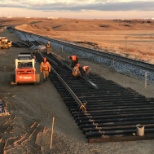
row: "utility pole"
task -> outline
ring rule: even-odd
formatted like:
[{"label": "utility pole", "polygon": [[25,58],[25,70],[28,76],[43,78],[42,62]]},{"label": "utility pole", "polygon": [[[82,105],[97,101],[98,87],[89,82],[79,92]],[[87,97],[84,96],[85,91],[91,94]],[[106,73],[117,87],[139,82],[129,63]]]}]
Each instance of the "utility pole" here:
[{"label": "utility pole", "polygon": [[125,52],[126,50],[127,42],[127,38],[129,37],[125,36]]}]

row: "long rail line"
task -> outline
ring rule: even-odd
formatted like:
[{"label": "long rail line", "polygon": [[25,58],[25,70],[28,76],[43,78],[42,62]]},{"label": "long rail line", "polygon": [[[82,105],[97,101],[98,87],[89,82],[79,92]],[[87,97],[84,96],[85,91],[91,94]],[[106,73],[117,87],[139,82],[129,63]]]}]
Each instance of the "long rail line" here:
[{"label": "long rail line", "polygon": [[[92,82],[98,85],[99,89],[94,88],[88,84],[81,77],[77,79],[72,77],[70,68],[61,61],[51,54],[47,55],[44,52],[36,54],[37,59],[41,62],[42,60],[42,56],[46,56],[51,64],[54,72],[50,73],[50,78],[60,94],[64,102],[67,106],[71,114],[75,120],[79,127],[85,135],[89,143],[100,142],[112,141],[135,140],[150,139],[154,139],[154,98],[146,98],[133,90],[128,88],[125,88],[117,84],[112,81],[105,79],[96,74],[91,73],[89,77]],[[137,136],[136,125],[138,124],[145,126],[145,132],[144,136]]]}]

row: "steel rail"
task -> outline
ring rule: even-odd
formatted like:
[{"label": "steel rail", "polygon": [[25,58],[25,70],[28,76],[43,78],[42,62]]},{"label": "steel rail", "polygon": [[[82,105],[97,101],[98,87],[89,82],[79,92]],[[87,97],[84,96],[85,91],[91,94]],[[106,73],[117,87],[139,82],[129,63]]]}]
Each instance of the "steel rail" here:
[{"label": "steel rail", "polygon": [[[146,101],[149,102],[142,96],[138,96],[138,94],[128,89],[129,90],[124,92],[125,88],[121,88],[117,85],[116,84],[112,87],[116,86],[119,87],[119,94],[120,92],[128,95],[129,98],[129,91],[130,92],[135,102],[135,105],[133,105],[133,101],[129,107],[127,102],[127,106],[114,107],[110,106],[108,107],[103,106],[103,103],[100,107],[100,105],[93,104],[92,106],[88,104],[86,106],[86,112],[82,112],[85,116],[80,118],[77,114],[79,110],[80,114],[82,114],[81,113],[80,109],[74,104],[72,104],[72,100],[70,104],[66,103],[68,107],[79,126],[79,127],[84,124],[87,125],[89,122],[90,126],[89,129],[86,129],[82,128],[83,133],[85,134],[88,140],[88,142],[91,142],[104,141],[97,138],[102,138],[102,135],[109,136],[109,137],[111,141],[111,136],[116,139],[119,140],[124,140],[120,138],[116,138],[118,137],[116,136],[120,134],[122,137],[126,136],[128,132],[132,132],[135,128],[131,129],[131,127],[129,127],[129,125],[135,125],[131,122],[134,121],[139,121],[139,123],[144,123],[144,125],[146,121],[151,121],[148,119],[152,119],[153,115],[153,107],[149,104],[144,105]],[[115,125],[111,127],[109,124],[108,128],[109,127],[105,134],[99,132],[104,132],[104,128],[105,129],[107,129],[107,125],[106,127],[101,127],[101,122],[106,123],[117,123],[121,124],[119,127],[121,130],[116,129]],[[126,100],[128,101],[129,99],[124,97],[126,96],[124,94],[123,97],[124,98],[120,98],[122,95],[116,96],[116,95],[111,97],[110,95],[106,96],[105,94],[105,99],[112,101],[117,100],[119,99],[123,101]],[[126,122],[127,122],[131,123],[128,125],[128,131],[125,131],[125,127],[120,126]],[[91,93],[89,94],[85,92],[85,96],[88,94],[88,97],[90,100],[95,98],[94,96],[90,97]],[[63,95],[62,98],[66,101],[67,97],[70,100],[69,95]],[[151,129],[146,129],[147,132],[153,131],[153,125],[151,125],[152,127]],[[78,92],[76,95],[81,100]],[[98,98],[102,100],[100,96],[99,96],[95,99],[97,100]],[[74,92],[75,87],[73,85],[72,89]],[[102,115],[97,115],[97,112],[98,113],[102,113]],[[145,110],[150,114],[145,114]],[[142,107],[138,106],[139,104],[144,106]],[[104,113],[107,113],[108,115],[105,116]],[[74,82],[69,82],[70,85]],[[139,103],[137,104],[136,104],[137,99]],[[92,115],[92,113],[95,113],[96,115]],[[129,101],[132,101],[131,97]],[[127,139],[131,136],[127,136],[129,137],[124,139]],[[115,94],[112,91],[113,95]],[[112,85],[112,81],[111,83],[111,87]],[[75,91],[77,91],[80,89],[76,88],[79,89]],[[95,137],[95,140],[91,140],[94,139]],[[105,107],[105,109],[101,109],[104,108]],[[132,112],[135,111],[135,113]],[[111,114],[114,113],[116,114]],[[112,128],[115,127],[114,129]]]},{"label": "steel rail", "polygon": [[[53,67],[52,68],[53,73],[55,73],[60,82],[61,82],[71,95],[77,103],[79,107],[79,109],[82,109],[83,105],[83,104],[78,98],[76,95],[68,85],[61,77]],[[48,57],[47,58],[48,60],[52,65],[53,63],[53,61],[55,65],[55,62]],[[44,55],[40,53],[39,53],[42,58],[42,61],[44,56]]]}]

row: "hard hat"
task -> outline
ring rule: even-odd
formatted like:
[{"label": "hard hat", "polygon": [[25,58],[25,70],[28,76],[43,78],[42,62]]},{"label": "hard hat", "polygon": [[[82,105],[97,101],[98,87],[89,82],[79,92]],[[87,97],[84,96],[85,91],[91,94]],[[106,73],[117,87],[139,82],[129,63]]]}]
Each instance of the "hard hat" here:
[{"label": "hard hat", "polygon": [[80,67],[80,64],[78,63],[77,62],[76,66]]},{"label": "hard hat", "polygon": [[49,44],[50,44],[49,40],[48,43]]},{"label": "hard hat", "polygon": [[45,61],[48,59],[45,57],[42,59]]}]

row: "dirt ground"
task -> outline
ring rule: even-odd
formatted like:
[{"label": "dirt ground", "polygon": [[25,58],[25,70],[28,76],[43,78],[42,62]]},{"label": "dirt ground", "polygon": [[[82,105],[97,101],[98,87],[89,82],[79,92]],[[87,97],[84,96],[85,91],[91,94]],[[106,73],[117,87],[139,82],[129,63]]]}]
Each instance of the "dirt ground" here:
[{"label": "dirt ground", "polygon": [[[10,86],[9,84],[11,73],[15,72],[14,71],[14,61],[17,56],[19,52],[25,51],[29,51],[29,49],[23,48],[17,48],[13,47],[9,49],[0,50],[0,97],[5,103],[6,108],[10,115],[0,116],[0,153],[9,154],[22,154],[26,153],[30,154],[47,154],[51,152],[53,154],[122,154],[149,154],[153,153],[154,149],[154,140],[133,141],[123,142],[113,142],[94,144],[88,144],[86,138],[79,129],[73,118],[66,107],[57,91],[53,85],[51,81],[44,83],[42,81],[40,85],[30,85]],[[133,89],[139,93],[147,97],[154,97],[153,90],[154,92],[154,84],[150,82],[145,90],[144,85],[144,81],[136,78],[120,74],[111,69],[109,69],[105,66],[83,59],[80,59],[81,64],[86,64],[90,65],[93,73],[99,73],[103,77],[109,80],[112,80],[121,85],[125,87],[129,87]],[[18,39],[14,33],[10,33],[6,30],[1,30],[0,36],[5,36],[9,38],[9,40],[17,41]],[[53,115],[55,118],[55,122],[53,140],[53,146],[50,152],[50,148],[51,120]],[[60,57],[67,59],[68,54],[65,50],[63,53],[61,51],[53,50],[54,53]],[[40,64],[36,63],[37,70]]]}]

